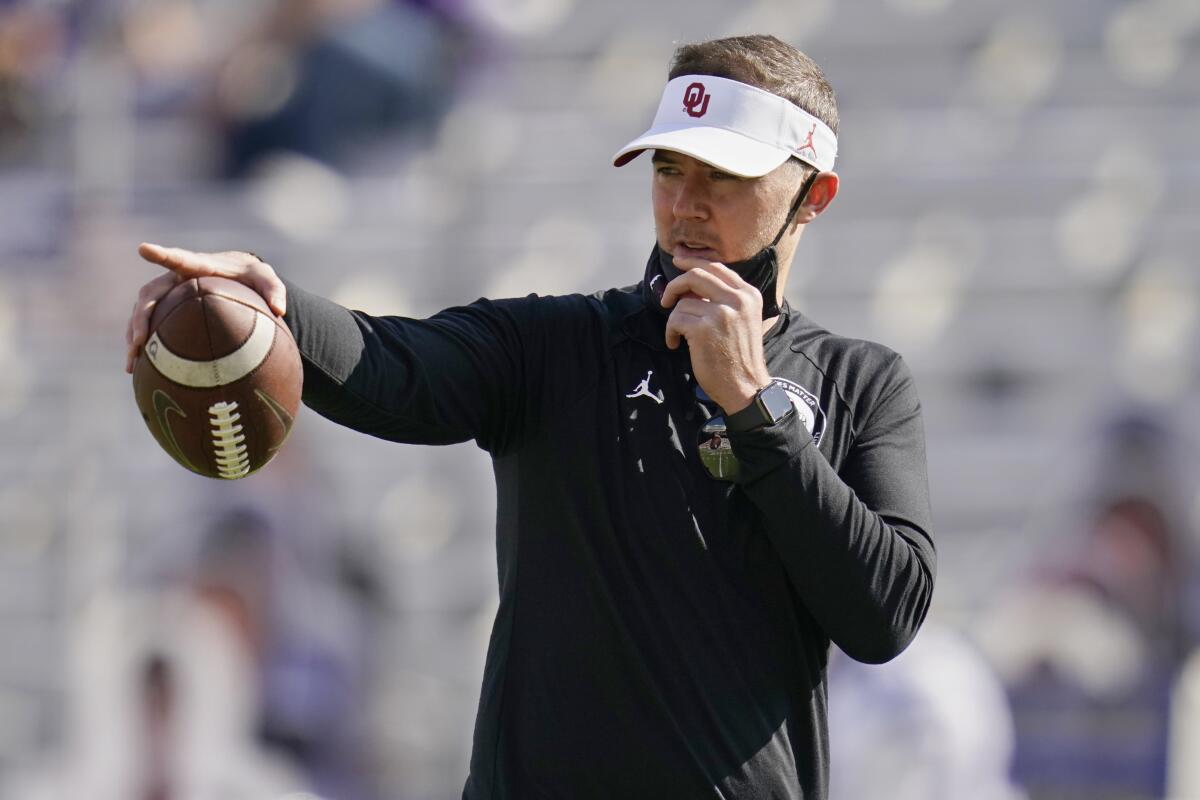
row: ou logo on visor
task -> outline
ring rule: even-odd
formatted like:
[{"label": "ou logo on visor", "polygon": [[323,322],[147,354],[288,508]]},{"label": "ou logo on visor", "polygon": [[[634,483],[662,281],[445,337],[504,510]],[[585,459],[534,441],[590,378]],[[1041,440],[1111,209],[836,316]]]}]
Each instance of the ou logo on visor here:
[{"label": "ou logo on visor", "polygon": [[699,82],[694,82],[687,87],[683,98],[683,107],[690,117],[701,117],[706,113],[711,95],[707,93],[704,84]]}]

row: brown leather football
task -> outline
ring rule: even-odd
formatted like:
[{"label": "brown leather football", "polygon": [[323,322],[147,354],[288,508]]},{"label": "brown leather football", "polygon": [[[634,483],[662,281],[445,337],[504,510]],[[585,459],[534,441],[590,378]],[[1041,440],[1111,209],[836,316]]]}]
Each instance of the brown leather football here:
[{"label": "brown leather football", "polygon": [[254,290],[229,278],[205,277],[184,281],[158,302],[151,316],[148,339],[134,366],[133,385],[136,402],[151,433],[166,452],[191,471],[214,479],[242,479],[270,461],[288,436],[299,407],[302,384],[302,366],[297,347],[289,330]]}]

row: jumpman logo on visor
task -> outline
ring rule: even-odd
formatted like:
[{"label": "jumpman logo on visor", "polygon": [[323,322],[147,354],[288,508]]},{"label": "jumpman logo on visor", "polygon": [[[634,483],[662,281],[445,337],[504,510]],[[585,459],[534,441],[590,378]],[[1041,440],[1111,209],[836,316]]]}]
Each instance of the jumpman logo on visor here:
[{"label": "jumpman logo on visor", "polygon": [[816,158],[817,154],[814,143],[814,136],[816,129],[816,123],[814,123],[811,128],[804,143],[797,152],[801,152],[807,149],[812,152],[813,156]]}]

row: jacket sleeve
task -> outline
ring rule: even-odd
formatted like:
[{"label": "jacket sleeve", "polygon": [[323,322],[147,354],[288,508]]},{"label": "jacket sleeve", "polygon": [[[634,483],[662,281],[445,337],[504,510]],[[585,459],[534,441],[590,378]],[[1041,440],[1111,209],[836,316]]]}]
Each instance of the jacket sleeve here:
[{"label": "jacket sleeve", "polygon": [[480,300],[467,306],[451,308],[425,319],[369,315],[345,308],[285,281],[289,309],[284,318],[298,345],[304,368],[303,402],[335,423],[381,438],[407,443],[444,444],[473,440],[494,454],[517,446],[526,430],[537,422],[540,407],[553,398],[541,390],[545,371],[530,370],[529,364],[546,364],[565,356],[554,345],[553,329],[556,322],[569,317],[570,298],[529,298],[496,301]]},{"label": "jacket sleeve", "polygon": [[866,663],[882,663],[898,655],[915,635],[929,608],[936,568],[935,548],[931,536],[925,445],[921,409],[911,375],[899,356],[895,356],[874,398],[862,410],[866,415],[839,473],[817,449],[796,413],[773,425],[731,435],[731,442],[740,463],[739,483],[765,519],[768,536],[781,558],[797,593],[831,640],[850,656]]}]

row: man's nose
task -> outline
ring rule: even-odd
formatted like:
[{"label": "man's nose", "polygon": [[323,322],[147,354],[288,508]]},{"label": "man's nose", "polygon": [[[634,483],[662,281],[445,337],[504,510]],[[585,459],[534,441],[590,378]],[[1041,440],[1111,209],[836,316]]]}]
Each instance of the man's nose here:
[{"label": "man's nose", "polygon": [[673,214],[678,219],[706,219],[709,212],[709,201],[707,189],[700,177],[693,175],[687,175],[680,183],[673,207]]}]

